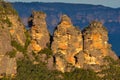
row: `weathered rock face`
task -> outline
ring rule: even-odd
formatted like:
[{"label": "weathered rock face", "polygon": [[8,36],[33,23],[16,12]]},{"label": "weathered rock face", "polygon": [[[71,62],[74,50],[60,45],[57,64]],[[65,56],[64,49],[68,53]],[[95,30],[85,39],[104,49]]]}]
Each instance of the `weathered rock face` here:
[{"label": "weathered rock face", "polygon": [[31,42],[30,46],[31,44],[31,49],[36,53],[40,51],[40,50],[45,48],[46,46],[47,48],[47,45],[50,41],[50,37],[49,33],[47,29],[47,25],[45,20],[46,16],[46,14],[42,12],[35,12],[35,10],[29,19],[29,26],[31,27],[30,32],[31,38]]},{"label": "weathered rock face", "polygon": [[[108,63],[103,61],[106,56],[108,56],[112,57],[115,60],[119,59],[118,58],[113,51],[112,52],[111,46],[108,42],[108,33],[104,26],[99,22],[93,22],[86,28],[81,32],[80,30],[74,27],[69,17],[65,15],[62,16],[60,24],[57,27],[54,33],[53,40],[51,46],[51,50],[49,45],[47,48],[47,44],[50,44],[50,37],[49,33],[47,29],[46,21],[45,20],[46,16],[47,15],[42,12],[35,12],[35,10],[29,19],[29,25],[31,28],[29,32],[30,36],[28,37],[27,33],[25,36],[25,30],[23,25],[20,21],[18,16],[14,10],[10,5],[10,4],[3,1],[0,1],[0,75],[7,75],[11,74],[13,76],[17,73],[16,71],[17,67],[16,63],[16,59],[23,57],[26,55],[30,58],[31,62],[34,59],[33,64],[39,64],[39,62],[35,61],[35,56],[28,54],[33,52],[37,53],[40,52],[37,56],[41,59],[38,60],[47,64],[48,69],[53,70],[55,70],[53,61],[54,63],[55,61],[56,67],[57,69],[63,72],[67,71],[68,72],[75,68],[72,67],[84,68],[97,69],[101,70],[100,69],[101,64],[102,65],[106,65]],[[31,41],[29,45],[29,43],[30,39]],[[52,56],[52,52],[53,50],[53,54]],[[25,53],[24,55],[21,53]],[[44,49],[43,50],[43,51],[40,50]]]},{"label": "weathered rock face", "polygon": [[23,24],[21,22],[19,17],[17,16],[19,15],[8,15],[8,19],[9,19],[12,25],[11,26],[10,30],[9,31],[12,38],[12,40],[14,40],[23,46],[25,45],[26,38],[25,33],[25,28]]},{"label": "weathered rock face", "polygon": [[16,63],[16,59],[14,58],[9,58],[8,56],[2,55],[4,56],[0,55],[0,74],[1,76],[10,75],[11,73],[11,76],[15,76],[15,75],[17,72],[16,68],[17,69]]},{"label": "weathered rock face", "polygon": [[101,24],[103,23],[98,22],[94,21],[96,22],[92,22],[88,27],[83,30],[83,42],[84,40],[83,47],[84,45],[83,50],[85,61],[84,63],[89,64],[95,64],[102,65],[104,64],[103,59],[105,56],[109,56],[113,58],[113,59],[117,59],[117,57],[113,51],[112,52],[111,47],[109,43],[108,42],[108,32],[106,28],[105,30],[105,27]]},{"label": "weathered rock face", "polygon": [[82,35],[80,31],[73,26],[69,17],[65,15],[63,15],[61,19],[61,21],[59,25],[58,25],[56,30],[55,30],[53,38],[52,47],[51,47],[56,59],[56,62],[58,70],[61,70],[63,73],[65,69],[65,67],[68,65],[64,63],[69,63],[73,65],[76,65],[75,55],[82,51],[83,49],[83,44]]},{"label": "weathered rock face", "polygon": [[[113,51],[112,52],[111,46],[108,42],[108,32],[106,28],[101,24],[103,23],[97,22],[95,21],[91,23],[88,27],[83,30],[82,33],[73,26],[70,19],[65,15],[63,15],[60,23],[57,27],[56,31],[55,29],[52,45],[51,49],[52,48],[55,58],[56,65],[57,69],[63,72],[65,71],[69,71],[71,70],[67,70],[69,64],[73,64],[71,65],[80,68],[90,68],[96,70],[94,71],[100,70],[100,65],[105,65],[108,63],[106,62],[105,64],[104,59],[107,55],[108,56],[112,57],[114,60],[117,60],[118,58]],[[94,67],[90,66],[92,65],[96,66]]]},{"label": "weathered rock face", "polygon": [[10,56],[9,56],[12,51],[13,53],[13,49],[16,53],[19,53],[19,51],[17,51],[17,49],[11,45],[12,40],[16,41],[17,42],[21,45],[24,46],[25,40],[24,27],[22,23],[21,25],[21,23],[18,16],[16,12],[11,6],[9,3],[2,1],[0,1],[0,75],[3,74],[5,75],[14,74],[12,75],[16,74],[16,58],[14,57],[15,58],[10,58]]},{"label": "weathered rock face", "polygon": [[26,39],[25,36],[24,31],[25,33],[25,28],[21,22],[19,16],[18,17],[17,13],[12,7],[9,3],[2,1],[0,1],[0,15],[1,13],[0,18],[0,22],[2,26],[2,28],[6,29],[4,30],[8,29],[12,39],[16,41],[22,45],[24,45]]}]

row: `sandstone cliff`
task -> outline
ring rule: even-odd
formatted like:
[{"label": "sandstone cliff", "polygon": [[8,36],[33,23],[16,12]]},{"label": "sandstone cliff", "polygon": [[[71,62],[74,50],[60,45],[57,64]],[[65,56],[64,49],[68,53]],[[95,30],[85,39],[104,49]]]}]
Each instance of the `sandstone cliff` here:
[{"label": "sandstone cliff", "polygon": [[38,12],[34,11],[29,19],[29,27],[32,29],[30,29],[31,43],[30,45],[32,50],[36,53],[43,49],[47,47],[47,44],[51,43],[50,42],[50,35],[48,31],[46,22],[45,17],[46,19],[46,14],[42,12]]},{"label": "sandstone cliff", "polygon": [[74,65],[75,67],[76,63],[76,60],[75,55],[82,51],[83,49],[83,44],[82,35],[80,31],[81,30],[79,30],[73,26],[73,25],[70,19],[67,15],[63,15],[61,18],[61,22],[60,23],[57,27],[57,28],[54,33],[52,45],[52,50],[55,56],[56,60],[56,65],[58,69],[64,72],[68,64],[68,63]]},{"label": "sandstone cliff", "polygon": [[[60,23],[57,27],[57,28],[54,33],[52,45],[52,47],[51,47],[55,57],[56,67],[59,70],[63,72],[65,71],[69,71],[70,69],[69,63],[70,64],[75,67],[82,68],[90,68],[95,70],[96,71],[101,69],[96,69],[98,68],[102,65],[104,65],[109,64],[106,62],[105,64],[104,59],[107,56],[109,56],[115,60],[119,59],[118,58],[114,52],[112,51],[111,46],[108,42],[108,32],[106,28],[100,22],[94,21],[87,27],[81,32],[82,31],[78,30],[73,26],[69,17],[65,15],[63,15]],[[90,67],[93,65],[98,66],[96,67]],[[69,66],[69,70],[67,70],[67,66]]]},{"label": "sandstone cliff", "polygon": [[[85,28],[82,32],[74,26],[73,25],[70,18],[66,15],[61,16],[61,21],[58,25],[54,33],[53,37],[53,41],[50,42],[50,35],[47,29],[47,25],[45,20],[46,16],[46,14],[42,12],[38,12],[34,11],[28,21],[30,29],[28,32],[25,30],[24,26],[20,21],[18,16],[16,12],[11,6],[10,4],[3,1],[0,1],[0,75],[7,75],[11,74],[13,76],[17,73],[16,68],[17,70],[16,60],[22,56],[24,57],[22,58],[28,58],[32,61],[34,65],[38,64],[41,62],[45,63],[50,70],[54,70],[54,63],[57,70],[64,72],[69,72],[75,68],[75,67],[80,68],[94,69],[95,71],[100,70],[100,66],[109,64],[108,62],[104,62],[104,58],[108,56],[109,56],[115,60],[119,59],[118,58],[114,52],[112,51],[111,46],[108,42],[108,32],[103,25],[99,22],[93,21],[89,26]],[[34,60],[37,56],[38,60]]]},{"label": "sandstone cliff", "polygon": [[13,41],[16,42],[22,46],[24,46],[25,40],[26,40],[24,32],[25,32],[24,26],[23,25],[20,21],[18,16],[16,12],[9,3],[2,1],[0,1],[0,74],[6,75],[10,74],[14,74],[12,75],[16,74],[16,60],[15,56],[14,58],[9,57],[20,53],[16,48],[16,47],[12,45],[14,43],[12,43]]},{"label": "sandstone cliff", "polygon": [[104,64],[103,59],[105,56],[109,56],[116,60],[117,58],[117,57],[113,51],[111,50],[111,46],[108,42],[108,32],[106,28],[102,25],[102,23],[94,21],[95,22],[93,22],[87,27],[83,30],[83,42],[84,40],[83,47],[84,45],[83,50],[83,51],[85,59],[85,63],[88,64],[97,64],[102,65]]}]

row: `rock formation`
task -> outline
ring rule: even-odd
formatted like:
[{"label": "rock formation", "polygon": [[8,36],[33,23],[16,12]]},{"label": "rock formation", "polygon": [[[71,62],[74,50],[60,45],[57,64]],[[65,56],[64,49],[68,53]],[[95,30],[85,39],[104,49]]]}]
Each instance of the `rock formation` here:
[{"label": "rock formation", "polygon": [[59,25],[58,24],[57,28],[54,33],[52,45],[52,49],[56,59],[56,64],[58,69],[64,72],[65,68],[66,68],[68,63],[74,65],[75,67],[76,63],[76,60],[75,55],[83,50],[83,44],[82,35],[80,31],[72,25],[70,18],[66,15],[63,15],[61,19],[61,21]]},{"label": "rock formation", "polygon": [[35,10],[29,19],[29,27],[31,27],[30,32],[31,38],[31,42],[30,46],[31,44],[31,49],[36,53],[43,49],[47,47],[47,44],[51,43],[50,42],[50,35],[47,29],[47,25],[45,20],[46,16],[46,14],[42,12],[37,12]]},{"label": "rock formation", "polygon": [[21,53],[15,48],[17,47],[10,45],[13,43],[11,43],[12,41],[16,42],[22,46],[24,46],[26,40],[24,32],[25,32],[25,29],[22,23],[21,23],[19,18],[16,12],[11,6],[9,3],[2,1],[0,1],[0,74],[7,75],[12,74],[12,75],[16,74],[16,60],[15,56],[14,58],[12,58],[8,55],[13,55],[13,53],[15,54],[19,53],[17,54]]},{"label": "rock formation", "polygon": [[[113,58],[115,60],[119,59],[118,58],[113,51],[112,52],[111,46],[108,42],[108,32],[106,28],[102,25],[102,23],[95,21],[93,22],[81,32],[83,33],[81,34],[80,30],[78,30],[73,26],[69,17],[65,15],[63,15],[60,23],[57,27],[56,31],[55,29],[52,45],[52,47],[51,47],[55,56],[56,68],[59,70],[63,72],[66,71],[70,71],[66,69],[69,64],[72,64],[72,66],[80,68],[88,68],[86,67],[92,65],[97,65],[98,67],[102,65],[105,65],[108,64],[104,62],[104,58],[107,56],[109,56]],[[91,68],[95,70],[97,69]],[[84,65],[88,65],[86,66]]]},{"label": "rock formation", "polygon": [[116,60],[117,58],[117,57],[114,52],[114,55],[112,49],[111,51],[111,46],[108,42],[108,32],[106,28],[102,25],[102,23],[94,21],[94,22],[91,23],[88,27],[83,30],[83,42],[84,40],[83,47],[84,45],[83,50],[85,61],[86,64],[95,64],[102,65],[104,64],[103,59],[105,56],[109,56]]},{"label": "rock formation", "polygon": [[[63,15],[61,18],[61,22],[60,23],[57,27],[54,33],[52,42],[50,42],[50,35],[47,29],[47,25],[45,20],[46,16],[46,14],[42,12],[38,12],[34,11],[29,19],[29,23],[30,31],[29,29],[30,44],[27,43],[29,43],[27,34],[26,33],[25,35],[26,31],[23,25],[20,21],[18,16],[16,12],[11,6],[8,2],[0,1],[0,75],[4,76],[5,75],[9,75],[11,74],[13,76],[18,72],[16,71],[17,67],[16,61],[21,55],[21,53],[24,59],[25,57],[23,56],[26,56],[30,58],[34,65],[39,64],[40,61],[46,64],[49,70],[54,70],[54,61],[55,63],[56,69],[63,72],[69,72],[75,68],[73,67],[84,68],[88,68],[96,70],[96,69],[95,69],[97,65],[97,69],[102,65],[106,65],[108,63],[103,61],[106,56],[109,56],[115,60],[119,59],[118,58],[113,51],[112,52],[111,46],[108,42],[108,32],[103,25],[99,22],[94,21],[87,27],[81,32],[80,30],[73,26],[73,25],[70,19],[67,15]],[[35,60],[36,54],[36,53],[40,53],[36,56],[41,59],[37,60]],[[30,53],[35,52],[35,57],[34,55],[28,53]],[[50,44],[50,46],[49,47],[46,45]],[[50,48],[51,45],[51,50]],[[52,53],[53,50],[53,55]]]}]

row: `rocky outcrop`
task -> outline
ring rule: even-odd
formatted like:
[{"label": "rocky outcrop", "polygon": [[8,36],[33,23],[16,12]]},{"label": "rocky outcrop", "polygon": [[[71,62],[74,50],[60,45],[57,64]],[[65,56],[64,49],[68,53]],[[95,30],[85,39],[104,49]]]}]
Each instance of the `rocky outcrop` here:
[{"label": "rocky outcrop", "polygon": [[[23,58],[27,57],[28,58],[32,61],[34,65],[38,64],[41,62],[45,63],[48,69],[51,70],[55,70],[54,65],[54,61],[55,63],[56,69],[63,72],[69,72],[75,68],[73,67],[83,68],[87,68],[94,69],[95,71],[99,69],[100,71],[100,66],[103,65],[108,65],[108,61],[104,62],[104,57],[109,56],[115,60],[119,59],[118,58],[113,51],[112,52],[111,46],[108,42],[108,32],[102,24],[102,23],[94,21],[87,27],[81,32],[80,30],[73,26],[71,20],[67,15],[63,15],[61,18],[61,22],[60,23],[57,27],[54,33],[52,42],[50,42],[50,35],[47,29],[47,25],[45,20],[46,16],[46,14],[42,12],[38,12],[34,11],[29,19],[29,25],[30,29],[28,34],[25,29],[23,24],[21,23],[17,14],[12,8],[10,4],[3,1],[0,1],[0,75],[4,76],[5,75],[9,75],[13,76],[18,72],[16,71],[17,67],[16,60],[22,56]],[[35,54],[38,53],[37,55]]]},{"label": "rocky outcrop", "polygon": [[[23,24],[21,23],[19,18],[16,12],[9,3],[2,1],[0,1],[0,75],[8,75],[10,74],[15,75],[16,73],[16,57],[15,53],[16,54],[18,53],[19,55],[19,51],[15,48],[17,47],[10,45],[12,44],[14,43],[10,43],[13,41],[16,42],[22,46],[24,46],[26,40],[24,32],[25,32],[25,30]],[[14,57],[9,57],[12,56],[13,56],[14,55]]]},{"label": "rocky outcrop", "polygon": [[[102,23],[95,21],[93,22],[81,32],[73,26],[69,17],[65,15],[63,15],[60,23],[57,27],[54,33],[52,45],[52,47],[51,47],[55,57],[56,68],[61,71],[63,72],[65,71],[69,71],[71,70],[69,64],[70,64],[75,67],[82,68],[90,68],[95,70],[96,72],[99,68],[100,71],[100,66],[108,64],[107,62],[104,62],[104,58],[107,56],[109,56],[115,60],[119,59],[118,58],[114,52],[112,51],[111,46],[108,42],[108,32],[106,28],[102,25]],[[92,67],[92,65],[96,66],[97,67]],[[69,65],[69,69],[67,69],[68,67]]]},{"label": "rocky outcrop", "polygon": [[10,20],[11,24],[12,24],[10,29],[9,30],[10,34],[12,38],[12,40],[14,40],[23,46],[25,46],[26,36],[25,35],[25,31],[26,31],[24,26],[21,22],[19,17],[17,16],[19,15],[7,15],[9,20]]},{"label": "rocky outcrop", "polygon": [[46,14],[42,12],[37,12],[35,10],[29,19],[29,27],[31,27],[30,31],[31,39],[31,44],[30,45],[32,50],[36,53],[43,49],[47,47],[47,44],[51,43],[50,42],[50,35],[47,29],[47,25],[45,20],[46,16]]},{"label": "rocky outcrop", "polygon": [[109,56],[116,60],[117,59],[118,59],[116,55],[115,54],[111,49],[111,46],[108,42],[108,32],[106,28],[102,25],[102,23],[94,21],[94,22],[91,23],[88,27],[83,30],[83,43],[84,41],[83,45],[83,47],[84,45],[83,50],[85,61],[86,64],[96,64],[101,65],[105,64],[103,59],[105,56]]},{"label": "rocky outcrop", "polygon": [[63,15],[61,18],[61,22],[60,23],[57,27],[57,28],[54,33],[52,45],[52,47],[51,47],[56,59],[56,65],[59,71],[60,69],[63,73],[64,72],[66,67],[67,67],[67,64],[71,64],[75,66],[76,64],[76,60],[75,55],[83,50],[83,44],[82,35],[80,31],[72,25],[72,23],[70,19],[67,15]]}]

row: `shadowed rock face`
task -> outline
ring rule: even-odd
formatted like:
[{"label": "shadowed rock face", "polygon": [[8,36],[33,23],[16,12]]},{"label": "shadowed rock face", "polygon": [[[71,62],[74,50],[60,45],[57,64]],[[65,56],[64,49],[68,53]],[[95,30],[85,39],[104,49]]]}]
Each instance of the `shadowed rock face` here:
[{"label": "shadowed rock face", "polygon": [[[61,18],[61,21],[59,25],[58,25],[56,30],[55,30],[53,38],[52,47],[53,52],[56,57],[56,61],[57,67],[58,69],[64,72],[65,68],[65,67],[68,65],[64,63],[69,63],[73,65],[76,65],[75,56],[75,55],[81,51],[82,51],[83,47],[82,35],[80,31],[73,26],[70,19],[67,15],[63,15]],[[59,55],[61,56],[56,56]]]},{"label": "shadowed rock face", "polygon": [[30,32],[31,38],[31,42],[30,46],[31,44],[31,49],[36,53],[43,49],[47,47],[47,43],[48,45],[50,41],[50,36],[48,30],[47,29],[47,25],[45,20],[46,16],[46,14],[42,12],[35,12],[35,10],[29,19],[29,26],[31,27]]}]

